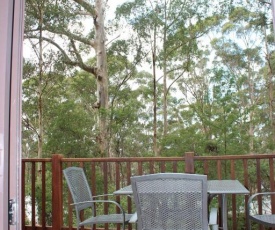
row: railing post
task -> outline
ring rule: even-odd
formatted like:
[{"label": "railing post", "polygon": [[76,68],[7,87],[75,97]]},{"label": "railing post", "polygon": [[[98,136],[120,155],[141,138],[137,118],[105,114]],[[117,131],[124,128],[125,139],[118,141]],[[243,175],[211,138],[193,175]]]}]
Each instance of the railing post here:
[{"label": "railing post", "polygon": [[195,174],[193,173],[195,173],[194,162],[194,152],[186,152],[185,155],[185,173]]},{"label": "railing post", "polygon": [[63,157],[63,155],[59,154],[53,154],[52,157],[52,229],[59,230],[61,229],[62,225],[62,211],[63,213],[62,204],[62,166],[61,161]]}]

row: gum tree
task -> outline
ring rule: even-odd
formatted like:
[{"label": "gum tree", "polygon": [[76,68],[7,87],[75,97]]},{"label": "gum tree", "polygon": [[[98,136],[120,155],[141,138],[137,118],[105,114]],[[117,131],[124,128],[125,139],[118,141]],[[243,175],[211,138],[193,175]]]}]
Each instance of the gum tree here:
[{"label": "gum tree", "polygon": [[[107,68],[106,45],[105,25],[104,25],[107,1],[101,0],[97,0],[91,3],[86,1],[77,0],[63,1],[41,0],[37,1],[31,0],[26,0],[26,19],[25,38],[31,40],[34,45],[38,40],[40,43],[49,44],[56,51],[59,58],[63,63],[72,67],[86,71],[95,77],[97,84],[97,100],[94,104],[94,109],[97,113],[98,118],[98,122],[96,130],[98,129],[97,142],[100,147],[100,152],[101,156],[109,156],[109,152],[107,148],[107,133],[108,127],[107,119],[109,94],[108,96],[108,77]],[[84,59],[88,56],[94,56],[94,62],[88,62]]]}]

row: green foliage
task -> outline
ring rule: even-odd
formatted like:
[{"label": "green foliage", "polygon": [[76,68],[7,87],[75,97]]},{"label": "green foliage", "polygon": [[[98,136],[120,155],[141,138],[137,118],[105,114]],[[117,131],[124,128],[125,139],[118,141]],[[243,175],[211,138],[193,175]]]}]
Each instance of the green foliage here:
[{"label": "green foliage", "polygon": [[91,138],[87,138],[92,136],[91,132],[92,128],[93,120],[89,117],[87,113],[82,107],[77,105],[71,101],[66,101],[66,102],[59,104],[58,108],[56,108],[55,114],[51,114],[55,117],[48,128],[46,133],[47,137],[47,142],[45,148],[45,152],[54,153],[61,153],[69,157],[83,157],[94,156],[92,145],[93,147],[97,142]]},{"label": "green foliage", "polygon": [[[37,151],[38,131],[38,101],[42,98],[43,112],[44,142],[43,149],[45,157],[57,152],[72,157],[80,156],[91,157],[99,156],[98,115],[104,116],[108,122],[108,144],[113,156],[152,156],[153,134],[153,85],[151,49],[154,32],[157,40],[156,58],[157,72],[157,138],[160,154],[164,156],[181,156],[184,152],[193,151],[200,155],[236,154],[252,152],[274,152],[274,136],[273,123],[270,117],[270,96],[274,91],[274,82],[270,77],[274,71],[274,41],[270,21],[270,9],[264,4],[250,3],[240,4],[236,2],[224,1],[223,7],[215,2],[203,1],[188,2],[180,0],[158,2],[158,5],[151,5],[145,0],[136,0],[123,3],[116,10],[116,19],[112,24],[127,28],[128,36],[113,40],[108,46],[107,54],[109,82],[109,109],[94,110],[97,86],[96,79],[88,72],[67,66],[66,59],[60,50],[50,49],[43,52],[43,74],[39,75],[38,67],[39,61],[34,59],[26,59],[24,65],[23,88],[23,148],[27,157],[35,156]],[[92,4],[84,6],[73,1],[49,2],[28,0],[26,4],[26,34],[30,37],[35,36],[38,31],[39,17],[43,14],[43,34],[49,33],[63,40],[64,49],[72,60],[77,61],[79,57],[73,55],[70,38],[75,39],[81,58],[90,51],[90,41],[96,35],[91,28],[85,30],[83,11],[94,13]],[[169,84],[167,90],[167,134],[163,135],[164,73]],[[95,58],[91,56],[84,64],[93,67],[96,63]],[[113,27],[105,34],[111,34],[119,27]],[[41,86],[42,96],[37,92]]]}]

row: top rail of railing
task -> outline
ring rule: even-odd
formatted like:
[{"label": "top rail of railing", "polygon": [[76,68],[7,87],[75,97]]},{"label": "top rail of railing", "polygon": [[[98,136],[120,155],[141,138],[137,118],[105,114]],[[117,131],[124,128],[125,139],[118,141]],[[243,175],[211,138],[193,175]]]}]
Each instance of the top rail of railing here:
[{"label": "top rail of railing", "polygon": [[[185,155],[182,156],[184,157],[121,157],[99,158],[63,158],[62,156],[62,161],[65,162],[125,162],[129,161],[129,162],[156,161],[178,161],[185,160]],[[275,153],[269,153],[267,154],[256,154],[238,155],[206,156],[200,156],[194,155],[193,158],[195,160],[223,160],[238,159],[242,160],[243,159],[266,159],[275,158]],[[24,158],[23,157],[22,162],[51,162],[53,158]]]}]

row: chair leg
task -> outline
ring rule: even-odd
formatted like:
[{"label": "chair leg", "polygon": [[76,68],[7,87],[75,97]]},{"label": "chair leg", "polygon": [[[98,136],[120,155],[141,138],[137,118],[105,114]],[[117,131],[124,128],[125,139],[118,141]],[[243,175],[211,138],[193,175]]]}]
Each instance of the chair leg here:
[{"label": "chair leg", "polygon": [[219,228],[217,224],[216,225],[212,225],[212,230],[218,230],[218,228]]},{"label": "chair leg", "polygon": [[251,222],[248,218],[248,230],[251,230]]}]

